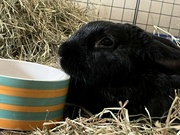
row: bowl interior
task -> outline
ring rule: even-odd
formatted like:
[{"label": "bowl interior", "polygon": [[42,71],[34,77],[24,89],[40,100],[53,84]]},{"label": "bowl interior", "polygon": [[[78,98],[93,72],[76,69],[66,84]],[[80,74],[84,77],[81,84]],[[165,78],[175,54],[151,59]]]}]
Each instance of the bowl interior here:
[{"label": "bowl interior", "polygon": [[27,80],[47,81],[57,81],[69,79],[69,76],[65,73],[58,69],[57,69],[47,66],[35,63],[28,62],[16,60],[2,59],[0,59],[0,76],[4,76],[13,78],[17,78]]}]

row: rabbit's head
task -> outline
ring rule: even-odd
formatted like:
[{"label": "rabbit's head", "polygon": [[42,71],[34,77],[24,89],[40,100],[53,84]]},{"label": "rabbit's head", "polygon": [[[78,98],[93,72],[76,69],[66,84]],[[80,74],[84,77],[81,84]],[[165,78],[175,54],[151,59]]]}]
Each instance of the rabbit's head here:
[{"label": "rabbit's head", "polygon": [[[128,24],[122,24],[104,21],[95,21],[87,24],[83,26],[76,32],[66,41],[60,46],[58,53],[60,57],[60,63],[65,72],[71,76],[77,79],[87,81],[87,79],[89,83],[94,82],[99,83],[100,79],[104,81],[104,83],[111,81],[112,82],[118,78],[118,81],[123,83],[126,79],[139,72],[142,72],[146,69],[156,68],[156,70],[161,70],[170,73],[171,68],[167,67],[172,63],[168,61],[174,60],[175,63],[179,63],[180,53],[180,49],[175,47],[170,46],[167,45],[156,38],[156,40],[152,34],[148,33],[136,26]],[[177,65],[175,68],[173,66],[172,72],[176,72]]]}]

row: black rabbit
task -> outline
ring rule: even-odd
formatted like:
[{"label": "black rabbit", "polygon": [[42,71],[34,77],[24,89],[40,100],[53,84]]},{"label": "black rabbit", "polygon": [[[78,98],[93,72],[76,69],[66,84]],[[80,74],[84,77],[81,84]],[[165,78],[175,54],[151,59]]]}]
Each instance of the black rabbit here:
[{"label": "black rabbit", "polygon": [[180,88],[180,49],[172,42],[166,39],[158,37],[147,32],[134,25],[128,24],[122,24],[104,21],[93,21],[83,26],[76,32],[65,42],[60,46],[58,54],[59,54],[61,66],[65,72],[71,76],[69,91],[67,98],[67,102],[77,104],[85,108],[94,114],[103,110],[103,108],[119,106],[119,101],[125,102],[123,101],[130,100],[126,107],[130,114],[147,114],[144,108],[147,107],[148,110],[151,116],[156,117],[162,116],[169,108],[173,100],[175,93],[175,89]]}]

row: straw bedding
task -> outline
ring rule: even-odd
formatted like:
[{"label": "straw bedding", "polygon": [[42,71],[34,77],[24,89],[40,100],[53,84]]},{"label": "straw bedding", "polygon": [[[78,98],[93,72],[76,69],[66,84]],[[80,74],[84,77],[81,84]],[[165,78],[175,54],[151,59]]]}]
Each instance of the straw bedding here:
[{"label": "straw bedding", "polygon": [[[90,10],[80,8],[74,1],[70,0],[1,0],[0,3],[0,58],[18,59],[27,61],[36,62],[43,64],[52,66],[57,67],[57,52],[59,45],[69,37],[73,32],[77,30],[80,26],[88,21],[93,19],[93,16],[90,16]],[[99,114],[88,117],[82,117],[81,112],[86,113],[88,111],[83,111],[83,107],[79,109],[82,111],[79,113],[80,117],[72,120],[67,118],[62,121],[56,122],[52,122],[44,123],[44,130],[36,129],[32,132],[28,132],[0,130],[0,134],[5,135],[29,134],[34,135],[52,135],[59,134],[64,135],[71,134],[78,135],[82,134],[93,135],[104,135],[102,134],[114,135],[118,134],[125,135],[150,135],[148,134],[157,135],[164,135],[168,134],[171,135],[180,134],[180,125],[173,125],[172,122],[176,119],[180,119],[180,99],[177,95],[169,110],[169,114],[165,123],[155,122],[154,124],[151,117],[144,117],[135,121],[130,121],[129,119],[128,110],[125,109],[126,103],[122,104],[121,102],[121,108],[109,108],[105,109],[101,112]],[[105,113],[110,113],[112,116],[112,118],[104,118],[100,117]],[[46,127],[52,124],[57,126],[52,129],[47,129]],[[117,110],[118,112],[116,115],[112,113],[112,110]],[[148,109],[147,112],[148,115]]]},{"label": "straw bedding", "polygon": [[[125,107],[127,103],[127,102],[123,104],[121,102],[121,107],[119,108],[105,108],[103,111],[96,115],[94,115],[88,118],[86,117],[81,117],[81,112],[79,118],[71,120],[72,119],[66,118],[65,120],[57,122],[47,122],[43,124],[44,128],[42,130],[38,129],[33,129],[35,130],[31,132],[11,131],[4,131],[0,132],[3,135],[27,135],[25,134],[34,135],[58,135],[56,134],[63,135],[180,135],[180,125],[178,124],[174,124],[172,123],[173,121],[179,119],[180,121],[180,99],[177,95],[169,110],[169,112],[165,123],[161,123],[157,121],[152,123],[152,119],[149,115],[149,117],[145,117],[145,116],[140,119],[134,121],[130,121],[129,118],[133,117],[128,115],[128,111]],[[102,118],[101,116],[106,113],[110,113],[112,116],[112,118]],[[55,128],[51,129],[45,128],[49,125],[56,125]],[[119,111],[117,115],[113,114],[111,110],[117,110]]]},{"label": "straw bedding", "polygon": [[73,32],[77,29],[83,24],[87,22],[89,18],[87,15],[86,9],[83,9],[78,6],[71,0],[12,0],[1,0],[0,3],[0,58],[4,58],[17,59],[28,61],[41,63],[49,65],[56,63],[56,56],[59,44],[66,39]]}]

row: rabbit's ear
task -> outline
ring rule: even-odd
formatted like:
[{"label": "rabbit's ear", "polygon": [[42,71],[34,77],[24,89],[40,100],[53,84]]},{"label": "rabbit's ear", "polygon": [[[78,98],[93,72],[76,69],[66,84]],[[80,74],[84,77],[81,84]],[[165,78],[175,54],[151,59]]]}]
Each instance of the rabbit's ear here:
[{"label": "rabbit's ear", "polygon": [[163,67],[164,67],[170,70],[175,72],[176,73],[180,73],[180,48],[175,48],[168,45],[166,45],[166,44],[154,39],[152,43],[146,45],[146,49],[142,51],[142,52],[144,59],[149,59],[154,62],[157,63]]},{"label": "rabbit's ear", "polygon": [[[149,61],[149,60],[160,65],[165,68],[176,73],[180,73],[180,48],[177,46],[172,42],[167,39],[158,37],[153,35],[134,25],[129,24],[125,24],[125,27],[127,32],[129,36],[129,42],[133,45],[135,45],[133,49],[137,50],[137,46],[136,45],[141,46],[140,48],[143,50],[139,51],[139,50],[136,52],[141,54],[139,55],[145,60]],[[136,54],[138,55],[140,54]]]},{"label": "rabbit's ear", "polygon": [[178,49],[180,49],[178,45],[177,45],[172,41],[169,39],[164,38],[159,36],[153,35],[153,40],[156,40],[168,46]]},{"label": "rabbit's ear", "polygon": [[157,60],[156,62],[161,65],[167,68],[167,69],[171,69],[170,70],[175,72],[176,73],[180,74],[180,59],[178,60]]}]

